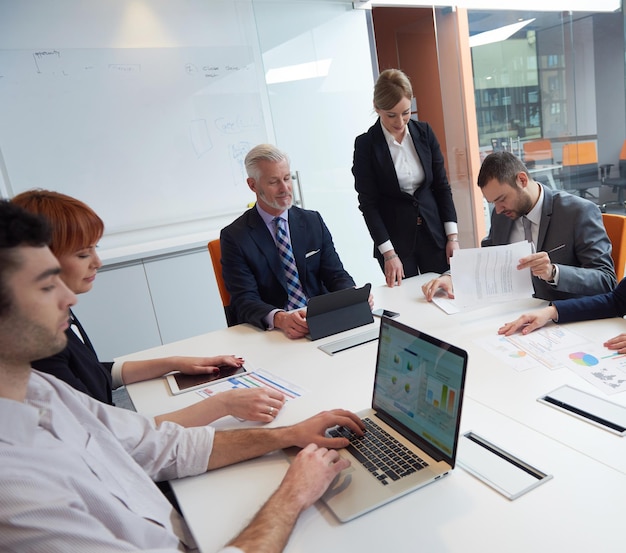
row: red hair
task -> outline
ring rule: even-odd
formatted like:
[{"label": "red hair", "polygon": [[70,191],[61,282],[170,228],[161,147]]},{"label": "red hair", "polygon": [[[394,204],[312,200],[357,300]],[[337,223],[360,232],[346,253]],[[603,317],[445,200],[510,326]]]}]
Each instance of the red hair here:
[{"label": "red hair", "polygon": [[57,192],[39,189],[34,189],[16,195],[11,201],[15,204],[30,212],[44,217],[52,227],[52,237],[50,248],[53,254],[58,257],[67,254],[74,253],[97,243],[103,235],[104,229],[104,223],[92,209],[84,203],[72,197]]}]

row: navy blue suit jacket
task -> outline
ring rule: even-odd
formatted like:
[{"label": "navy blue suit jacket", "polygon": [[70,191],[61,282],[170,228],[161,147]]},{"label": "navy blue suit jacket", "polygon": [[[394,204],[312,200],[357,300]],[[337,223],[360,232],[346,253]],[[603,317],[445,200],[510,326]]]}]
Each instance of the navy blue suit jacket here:
[{"label": "navy blue suit jacket", "polygon": [[[231,307],[236,323],[246,322],[261,328],[266,328],[264,318],[275,308],[283,309],[287,300],[287,290],[284,272],[272,235],[254,206],[221,231],[220,240],[223,278],[231,297]],[[302,286],[308,298],[326,293],[355,286],[353,279],[345,270],[334,247],[331,235],[318,212],[292,207],[289,211],[289,225],[292,247]]]},{"label": "navy blue suit jacket", "polygon": [[393,161],[379,120],[365,133],[355,139],[353,166],[352,171],[355,178],[355,187],[358,193],[359,205],[374,243],[374,256],[379,257],[377,246],[391,239],[395,251],[402,257],[412,253],[414,245],[414,232],[418,214],[423,220],[436,245],[445,251],[447,239],[443,222],[457,222],[457,216],[449,183],[446,174],[443,156],[436,136],[428,123],[409,120],[408,124],[411,137],[425,173],[425,180],[412,196],[400,189]]},{"label": "navy blue suit jacket", "polygon": [[[562,245],[563,247],[549,254],[551,261],[559,266],[559,281],[556,287],[540,279],[533,277],[535,296],[549,301],[610,292],[615,286],[617,281],[611,256],[611,244],[602,221],[600,209],[590,201],[563,191],[555,191],[543,186],[544,197],[537,244],[537,251],[549,251]],[[509,244],[514,221],[503,214],[498,214],[493,210],[489,235],[482,242],[482,247]]]},{"label": "navy blue suit jacket", "polygon": [[111,371],[112,363],[101,363],[98,359],[94,349],[86,333],[76,318],[74,316],[74,322],[78,327],[85,342],[81,341],[71,328],[66,329],[67,344],[64,350],[52,356],[32,362],[32,367],[38,370],[52,375],[67,383],[76,389],[102,402],[112,405],[112,384]]},{"label": "navy blue suit jacket", "polygon": [[564,323],[618,317],[623,317],[626,313],[626,278],[621,280],[617,286],[613,291],[603,294],[552,302],[558,312],[559,323]]}]

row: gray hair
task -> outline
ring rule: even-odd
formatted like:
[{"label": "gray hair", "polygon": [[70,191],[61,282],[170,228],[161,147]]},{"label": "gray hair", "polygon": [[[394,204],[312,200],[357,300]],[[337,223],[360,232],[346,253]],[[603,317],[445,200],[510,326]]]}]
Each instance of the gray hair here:
[{"label": "gray hair", "polygon": [[259,171],[256,165],[261,161],[279,162],[286,161],[289,165],[290,161],[286,153],[282,151],[275,146],[270,144],[260,144],[251,149],[246,156],[244,161],[247,174],[249,178],[258,179],[259,177]]}]

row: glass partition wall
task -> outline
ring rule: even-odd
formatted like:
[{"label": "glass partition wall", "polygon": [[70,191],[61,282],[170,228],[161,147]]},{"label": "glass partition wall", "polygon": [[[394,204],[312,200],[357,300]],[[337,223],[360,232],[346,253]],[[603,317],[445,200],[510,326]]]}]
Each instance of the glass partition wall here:
[{"label": "glass partition wall", "polygon": [[521,157],[539,181],[589,198],[602,205],[619,197],[620,203],[607,204],[605,210],[625,213],[619,182],[626,187],[626,159],[620,172],[620,156],[625,158],[626,120],[624,21],[622,10],[610,13],[497,11],[468,10],[475,102],[481,158],[495,150],[508,150]]}]

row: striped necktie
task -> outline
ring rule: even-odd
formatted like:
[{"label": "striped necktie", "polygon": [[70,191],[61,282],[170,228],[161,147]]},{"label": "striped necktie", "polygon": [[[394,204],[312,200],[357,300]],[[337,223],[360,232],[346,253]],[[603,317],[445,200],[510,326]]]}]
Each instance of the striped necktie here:
[{"label": "striped necktie", "polygon": [[532,223],[526,216],[522,216],[522,220],[524,232],[524,239],[530,242],[533,243],[532,230]]},{"label": "striped necktie", "polygon": [[275,217],[273,220],[276,230],[276,242],[278,251],[285,273],[287,284],[288,297],[284,309],[288,311],[306,306],[307,299],[300,282],[297,268],[290,243],[284,226],[286,222],[283,218]]}]

